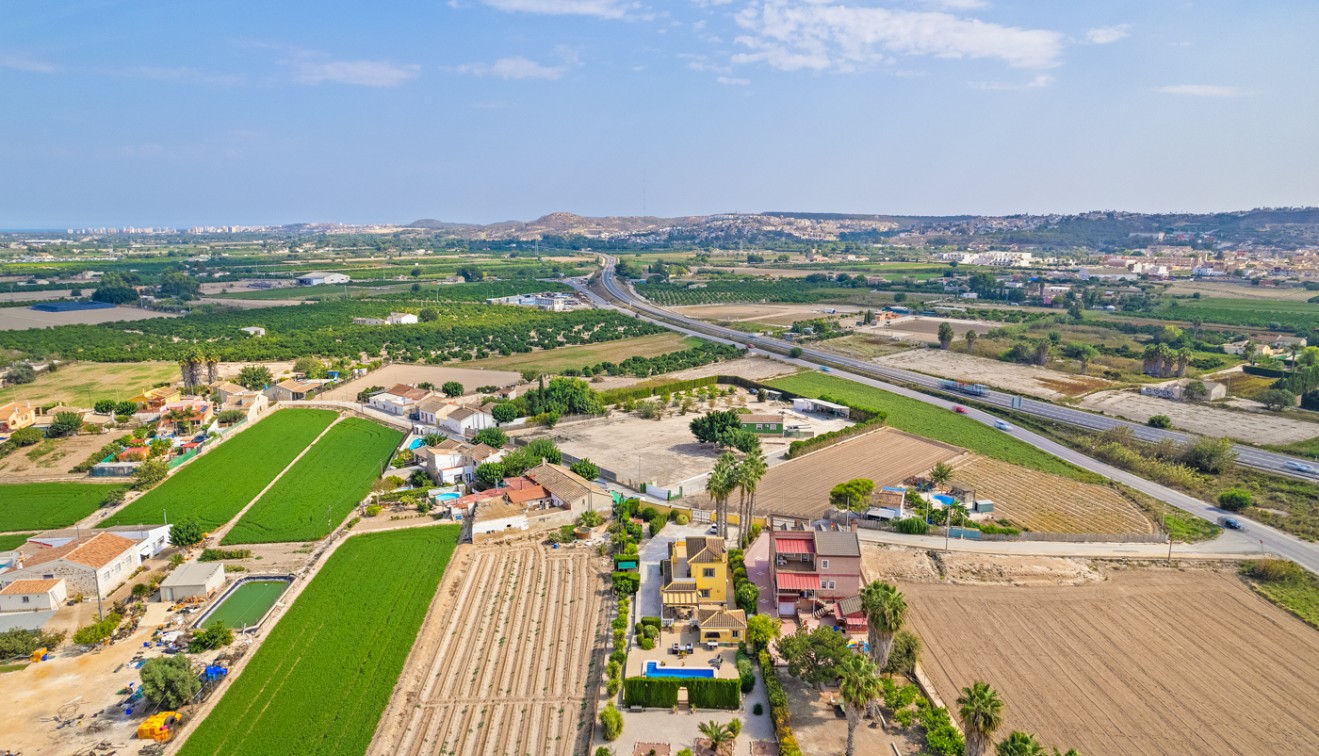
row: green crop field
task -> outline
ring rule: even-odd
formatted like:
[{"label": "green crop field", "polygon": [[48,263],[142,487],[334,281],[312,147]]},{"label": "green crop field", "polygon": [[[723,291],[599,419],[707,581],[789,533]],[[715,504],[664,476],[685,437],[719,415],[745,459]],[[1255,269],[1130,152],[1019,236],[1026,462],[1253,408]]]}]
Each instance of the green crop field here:
[{"label": "green crop field", "polygon": [[88,516],[102,504],[110,493],[123,487],[114,485],[75,483],[29,483],[0,485],[0,531],[7,531],[60,528],[69,526]]},{"label": "green crop field", "polygon": [[769,385],[814,398],[826,396],[860,406],[877,409],[887,413],[887,424],[900,430],[959,446],[973,452],[1014,464],[1089,482],[1095,482],[1098,478],[1009,435],[947,409],[837,377],[816,373],[801,373],[771,381]]},{"label": "green crop field", "polygon": [[16,549],[24,543],[34,533],[17,533],[15,534],[0,534],[0,551],[8,551]]},{"label": "green crop field", "polygon": [[189,463],[154,489],[100,524],[104,526],[163,522],[167,512],[171,523],[194,517],[204,528],[213,529],[229,521],[281,472],[296,456],[338,417],[334,411],[298,409],[276,412]]},{"label": "green crop field", "polygon": [[710,280],[702,288],[690,289],[684,284],[639,284],[636,291],[660,306],[753,302],[802,303],[835,302],[839,303],[862,304],[891,300],[891,296],[882,298],[868,289],[843,287],[833,282],[816,283],[798,279],[776,280]]},{"label": "green crop field", "polygon": [[362,755],[367,749],[461,533],[459,526],[434,526],[350,537],[334,553],[272,631],[208,717],[200,723],[180,751],[184,756],[266,754]]},{"label": "green crop field", "polygon": [[347,418],[336,425],[299,460],[236,524],[223,540],[223,545],[316,540],[326,536],[368,492],[402,437],[400,432],[360,418]]},{"label": "green crop field", "polygon": [[1205,323],[1264,328],[1279,330],[1308,331],[1319,326],[1319,305],[1303,301],[1267,301],[1255,299],[1206,298],[1198,300],[1176,300],[1150,314],[1155,317],[1189,321],[1199,318]]}]

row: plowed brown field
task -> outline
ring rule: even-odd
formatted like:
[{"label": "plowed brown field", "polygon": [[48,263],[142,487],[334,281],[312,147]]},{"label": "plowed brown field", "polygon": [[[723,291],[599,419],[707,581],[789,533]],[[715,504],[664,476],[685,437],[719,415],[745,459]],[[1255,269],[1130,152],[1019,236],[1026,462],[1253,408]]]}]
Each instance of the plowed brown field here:
[{"label": "plowed brown field", "polygon": [[1154,525],[1134,504],[1117,491],[1107,486],[1080,482],[983,457],[975,457],[956,467],[954,479],[974,486],[977,498],[994,500],[996,517],[1035,531],[1065,533],[1155,533]]},{"label": "plowed brown field", "polygon": [[1035,733],[1046,747],[1075,748],[1086,755],[1249,754],[1313,754],[1319,739],[1319,676],[1319,632],[1263,600],[1231,574],[1195,570],[1185,572],[1161,570],[1114,571],[1107,582],[1071,587],[970,586],[904,583],[911,624],[926,644],[921,661],[941,698],[953,705],[960,689],[979,679],[990,683],[1005,701],[1000,738],[1015,729]]},{"label": "plowed brown field", "polygon": [[590,711],[583,709],[596,684],[588,679],[591,660],[597,657],[604,627],[606,586],[603,562],[585,549],[550,551],[537,543],[496,547],[463,547],[451,564],[368,752],[382,756],[434,754],[569,754],[585,752]]},{"label": "plowed brown field", "polygon": [[[757,498],[757,513],[817,518],[830,508],[829,492],[836,484],[859,478],[872,479],[877,486],[892,485],[914,475],[926,473],[939,461],[947,462],[965,453],[957,447],[921,438],[890,428],[862,435],[770,468],[759,484]],[[697,506],[707,509],[713,508],[707,495],[697,498]]]}]

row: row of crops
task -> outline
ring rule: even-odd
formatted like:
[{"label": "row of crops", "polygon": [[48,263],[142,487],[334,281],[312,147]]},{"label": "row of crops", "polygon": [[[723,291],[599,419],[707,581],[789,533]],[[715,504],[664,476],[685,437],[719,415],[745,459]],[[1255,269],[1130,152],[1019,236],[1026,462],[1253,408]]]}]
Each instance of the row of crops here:
[{"label": "row of crops", "polygon": [[841,287],[831,282],[815,283],[800,279],[774,280],[710,281],[699,288],[688,288],[686,284],[638,284],[637,291],[659,306],[676,306],[706,304],[755,302],[801,303],[834,302],[865,302],[872,293],[865,289]]},{"label": "row of crops", "polygon": [[205,529],[213,529],[229,521],[339,416],[330,410],[295,409],[276,412],[192,461],[151,491],[102,522],[101,526],[170,522],[195,518]]},{"label": "row of crops", "polygon": [[88,516],[113,494],[122,490],[122,486],[80,483],[29,483],[0,485],[0,531],[7,531],[60,528],[69,526]]},{"label": "row of crops", "polygon": [[223,540],[224,545],[317,540],[328,535],[367,494],[402,437],[400,432],[360,418],[346,418],[334,426],[247,511]]},{"label": "row of crops", "polygon": [[216,706],[179,751],[183,756],[265,754],[361,754],[366,752],[460,535],[459,526],[435,526],[351,537],[337,549],[275,627]]}]

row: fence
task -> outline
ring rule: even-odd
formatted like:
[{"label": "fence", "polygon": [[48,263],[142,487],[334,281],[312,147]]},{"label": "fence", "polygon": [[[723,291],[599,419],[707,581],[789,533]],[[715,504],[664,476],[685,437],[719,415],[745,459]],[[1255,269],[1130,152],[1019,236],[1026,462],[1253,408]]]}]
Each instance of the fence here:
[{"label": "fence", "polygon": [[[1034,531],[1024,531],[1017,535],[982,533],[971,528],[960,528],[954,527],[948,537],[956,539],[963,535],[968,539],[987,542],[1015,541],[1091,543],[1166,543],[1167,539],[1163,533],[1144,534],[1132,533],[1123,534],[1105,533],[1061,533]],[[852,520],[862,529],[899,533],[890,522],[856,518]],[[941,526],[930,526],[927,536],[946,537],[946,528]]]}]

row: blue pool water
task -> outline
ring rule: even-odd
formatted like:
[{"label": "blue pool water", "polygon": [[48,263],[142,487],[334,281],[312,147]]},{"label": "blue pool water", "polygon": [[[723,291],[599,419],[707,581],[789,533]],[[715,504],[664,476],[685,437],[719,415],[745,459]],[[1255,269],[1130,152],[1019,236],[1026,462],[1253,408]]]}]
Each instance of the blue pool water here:
[{"label": "blue pool water", "polygon": [[715,677],[715,670],[708,668],[683,668],[659,667],[655,661],[647,661],[645,667],[644,676],[648,677],[687,678],[711,678]]},{"label": "blue pool water", "polygon": [[437,501],[449,501],[461,498],[461,495],[455,492],[447,492],[436,495]]},{"label": "blue pool water", "polygon": [[420,438],[416,438],[410,443],[408,447],[409,450],[415,450],[420,447],[425,445],[424,439]]},{"label": "blue pool water", "polygon": [[934,494],[931,498],[945,506],[951,506],[957,503],[957,501],[954,497],[942,494]]}]

